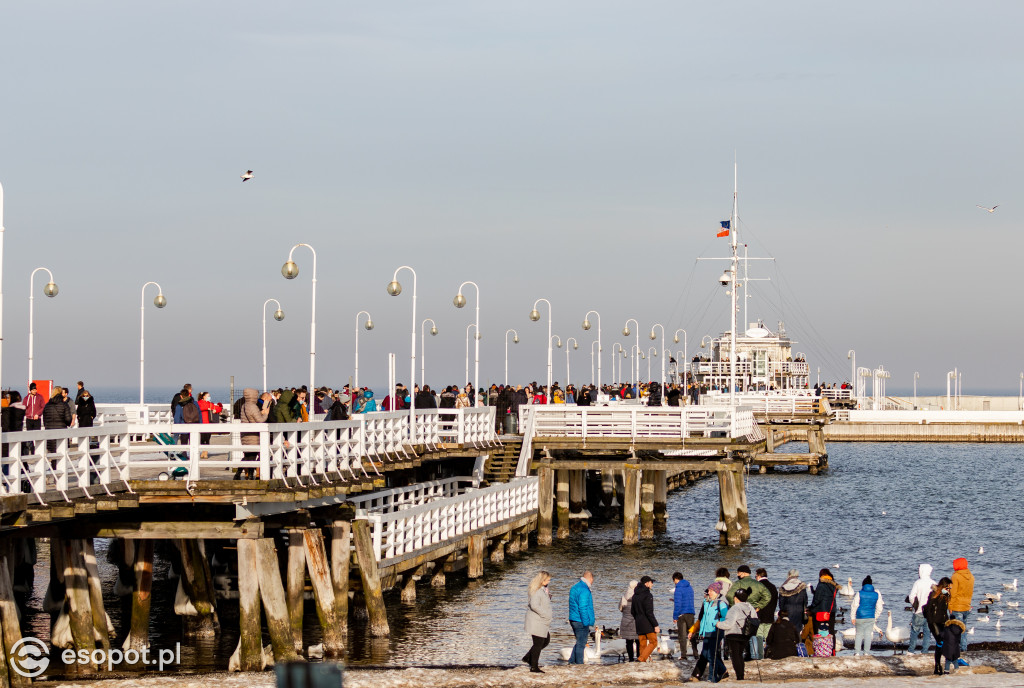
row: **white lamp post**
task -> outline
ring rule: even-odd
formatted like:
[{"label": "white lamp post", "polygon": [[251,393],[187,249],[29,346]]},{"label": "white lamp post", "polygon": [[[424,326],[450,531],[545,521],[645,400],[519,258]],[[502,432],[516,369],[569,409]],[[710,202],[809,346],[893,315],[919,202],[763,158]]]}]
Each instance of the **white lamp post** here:
[{"label": "white lamp post", "polygon": [[[631,374],[633,377],[632,383],[636,383],[639,376],[639,356],[640,352],[639,339],[639,325],[636,319],[631,318],[626,321],[623,331],[623,336],[628,337],[631,333],[629,326],[630,321],[634,323],[636,327],[636,332],[635,353],[631,361]],[[635,373],[633,365],[635,361]]]},{"label": "white lamp post", "polygon": [[[661,344],[660,349],[665,350],[665,333],[663,325],[656,323],[652,327],[649,337],[653,342],[656,338],[655,328],[661,328]],[[662,356],[661,363],[661,376],[660,383],[664,392],[665,378],[665,358]],[[663,405],[665,402],[665,396],[663,393],[662,400]]]},{"label": "white lamp post", "polygon": [[[393,296],[397,296],[402,292],[402,288],[396,277],[400,271],[405,269],[412,273],[413,279],[412,310],[411,345],[410,368],[410,384],[414,384],[415,374],[416,350],[415,344],[417,276],[414,269],[408,266],[401,266],[394,271],[393,280],[387,285],[387,292]],[[410,394],[410,439],[414,444],[416,439],[415,424],[415,395]]]},{"label": "white lamp post", "polygon": [[914,372],[913,382],[914,390],[914,400],[913,405],[916,410],[918,405],[917,400],[917,392],[916,388],[917,382],[920,376],[919,372]]},{"label": "white lamp post", "polygon": [[481,337],[481,333],[479,325],[480,305],[480,292],[479,287],[475,282],[469,281],[465,281],[459,287],[457,295],[453,298],[453,304],[458,308],[463,308],[466,304],[466,300],[462,293],[462,286],[471,285],[476,289],[475,320],[476,333],[474,351],[474,369],[473,388],[476,389],[480,387],[479,372],[479,341]]},{"label": "white lamp post", "polygon": [[621,382],[621,360],[618,361],[619,365],[619,370],[617,376],[614,366],[617,360],[616,353],[618,351],[624,359],[626,355],[624,349],[620,343],[615,342],[612,349],[613,359],[613,367],[612,372],[614,380],[613,382],[617,384]]},{"label": "white lamp post", "polygon": [[[281,269],[282,275],[287,279],[295,279],[299,273],[299,268],[293,260],[293,254],[296,248],[305,247],[311,251],[313,258],[311,315],[310,342],[310,379],[309,394],[311,399],[315,392],[315,375],[316,335],[316,294],[317,272],[317,254],[310,244],[300,243],[292,247],[289,253],[288,259]],[[311,403],[308,408],[312,409]]]},{"label": "white lamp post", "polygon": [[[650,347],[647,353],[648,365],[648,382],[652,381],[651,380],[651,357],[658,357],[658,351],[657,347]],[[664,357],[662,357],[662,369],[664,366]]]},{"label": "white lamp post", "polygon": [[[360,315],[366,314],[366,321],[364,326],[367,331],[372,330],[374,326],[371,315],[366,310],[360,310],[355,317],[355,330],[354,373],[354,378],[353,382],[356,391],[360,390],[359,383],[359,329]],[[388,390],[388,395],[392,394],[394,390]]]},{"label": "white lamp post", "polygon": [[[592,313],[597,316],[597,368],[597,387],[599,392],[601,387],[601,354],[603,350],[601,342],[601,315],[595,310],[588,311],[582,324],[582,328],[586,331],[590,329],[591,325],[588,317]],[[593,357],[593,346],[592,348],[592,359]],[[592,382],[593,385],[593,377]]]},{"label": "white lamp post", "polygon": [[139,404],[144,404],[144,353],[145,349],[144,344],[144,335],[145,291],[147,286],[152,285],[156,286],[158,290],[158,294],[154,299],[153,303],[158,308],[165,308],[167,301],[162,292],[162,287],[156,282],[151,281],[143,284],[140,311],[140,400]]},{"label": "white lamp post", "polygon": [[508,338],[509,333],[513,333],[513,343],[518,345],[519,339],[517,330],[509,328],[505,334],[505,385],[508,386],[508,363],[509,359]]},{"label": "white lamp post", "polygon": [[548,402],[551,403],[552,399],[551,387],[552,379],[552,350],[551,345],[552,313],[551,304],[547,299],[539,298],[535,302],[529,316],[531,321],[537,322],[541,317],[537,308],[538,304],[542,301],[547,304],[549,317],[548,322],[547,357],[547,390]]},{"label": "white lamp post", "polygon": [[569,342],[573,343],[572,350],[578,350],[578,342],[573,336],[566,339],[566,366],[567,370],[566,381],[566,390],[571,383],[570,372],[570,357]]},{"label": "white lamp post", "polygon": [[[469,352],[470,330],[476,328],[476,323],[470,323],[466,329],[466,342],[465,365],[465,378],[468,384],[471,382],[469,378]],[[475,339],[479,341],[479,332],[476,332]],[[475,384],[472,389],[477,390]]]},{"label": "white lamp post", "polygon": [[1018,401],[1018,410],[1024,409],[1024,372],[1020,372],[1020,385]]},{"label": "white lamp post", "polygon": [[679,343],[679,333],[683,332],[683,343],[684,345],[682,353],[682,360],[684,367],[683,376],[681,382],[685,394],[685,388],[687,381],[686,371],[689,369],[690,363],[687,357],[687,333],[685,329],[680,328],[675,331],[673,339],[673,343]]},{"label": "white lamp post", "polygon": [[430,321],[431,325],[430,333],[432,337],[438,335],[438,330],[435,323],[430,317],[422,321],[421,326],[421,381],[420,385],[421,389],[425,386],[425,332],[424,330],[426,322]]},{"label": "white lamp post", "polygon": [[[3,308],[2,285],[3,263],[2,257],[3,255],[3,242],[5,230],[3,221],[4,211],[4,194],[2,184],[0,184],[0,366],[2,366],[2,345],[3,339],[2,334]],[[0,381],[2,381],[2,376],[0,376]]]},{"label": "white lamp post", "polygon": [[285,316],[280,303],[277,299],[270,298],[265,301],[262,308],[262,371],[263,383],[262,392],[268,392],[267,379],[267,359],[266,326],[266,307],[269,303],[273,302],[278,306],[272,317],[277,321],[282,321]]},{"label": "white lamp post", "polygon": [[43,293],[48,297],[53,298],[58,294],[58,287],[54,282],[52,272],[48,269],[44,267],[38,267],[30,274],[29,307],[29,322],[28,367],[28,380],[30,384],[33,380],[33,363],[34,341],[34,277],[37,272],[42,271],[46,271],[49,276],[49,281],[43,289]]},{"label": "white lamp post", "polygon": [[631,345],[630,353],[631,365],[635,362],[635,372],[633,372],[633,378],[630,382],[631,387],[634,387],[638,395],[639,392],[640,364],[641,357],[643,353],[636,344]]}]

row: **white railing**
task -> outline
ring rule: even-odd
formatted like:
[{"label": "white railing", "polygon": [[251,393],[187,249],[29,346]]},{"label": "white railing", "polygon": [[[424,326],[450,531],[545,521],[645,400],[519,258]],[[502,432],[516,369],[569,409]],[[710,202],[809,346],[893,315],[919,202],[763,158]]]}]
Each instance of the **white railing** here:
[{"label": "white railing", "polygon": [[533,437],[578,437],[582,439],[605,437],[685,439],[691,437],[711,437],[716,435],[733,438],[745,437],[754,431],[755,423],[751,409],[712,406],[658,407],[633,406],[611,407],[587,407],[531,405],[520,407],[520,425],[525,428],[533,419]]},{"label": "white railing", "polygon": [[[225,478],[224,469],[258,471],[261,480],[281,479],[288,483],[301,477],[314,485],[378,475],[385,464],[413,457],[415,445],[432,450],[444,443],[479,449],[496,444],[493,406],[474,409],[428,410],[416,413],[415,437],[411,437],[408,411],[359,414],[347,421],[275,424],[226,423],[178,425],[156,422],[108,424],[94,427],[3,433],[0,437],[8,455],[0,459],[3,475],[0,479],[0,494],[33,493],[41,504],[47,491],[57,489],[65,500],[83,495],[76,493],[69,497],[68,490],[94,485],[105,486],[116,480],[149,480],[183,476],[190,482]],[[132,443],[130,438],[142,435],[153,437],[155,443]],[[242,444],[242,436],[255,437],[257,444]]]},{"label": "white railing", "polygon": [[[735,400],[737,404],[748,407],[756,414],[765,415],[796,415],[800,414],[809,415],[826,412],[827,401],[809,394],[789,394],[768,392],[763,394],[735,394]],[[701,395],[701,405],[712,406],[729,406],[731,397],[726,392]]]},{"label": "white railing", "polygon": [[822,396],[823,396],[831,400],[849,400],[854,398],[852,388],[843,389],[837,388],[832,388],[828,389],[821,389]]},{"label": "white railing", "polygon": [[902,423],[919,424],[942,423],[969,423],[982,424],[989,423],[1012,424],[1024,424],[1024,411],[972,411],[936,410],[850,410],[844,420],[856,423]]},{"label": "white railing", "polygon": [[367,513],[390,513],[407,509],[442,499],[454,497],[464,493],[467,487],[477,487],[479,483],[475,478],[463,476],[419,483],[409,486],[375,491],[371,493],[349,497],[346,501],[356,506],[356,517],[365,517]]},{"label": "white railing", "polygon": [[115,418],[124,417],[128,423],[137,424],[162,423],[173,423],[173,416],[169,404],[127,404],[97,403],[96,407],[98,416],[95,422],[101,424],[106,415],[110,415]]},{"label": "white railing", "polygon": [[380,566],[388,566],[430,546],[440,544],[534,512],[538,505],[538,477],[515,478],[512,482],[492,485],[481,489],[470,489],[460,495],[389,513],[368,513],[367,518],[371,527],[371,536],[376,556]]},{"label": "white railing", "polygon": [[[752,374],[758,377],[772,377],[780,375],[809,376],[809,366],[806,362],[774,361],[769,361],[765,364],[759,364],[764,373],[757,373],[759,365],[753,361],[736,361],[736,375]],[[708,361],[690,362],[690,371],[695,374],[722,376],[729,375],[730,371],[729,361]]]}]

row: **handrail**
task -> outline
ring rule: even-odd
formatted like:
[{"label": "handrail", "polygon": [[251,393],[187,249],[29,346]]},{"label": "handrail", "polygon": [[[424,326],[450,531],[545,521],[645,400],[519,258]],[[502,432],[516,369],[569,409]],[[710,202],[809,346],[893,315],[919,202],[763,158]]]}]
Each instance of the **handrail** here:
[{"label": "handrail", "polygon": [[692,437],[709,437],[719,433],[728,438],[743,438],[753,431],[754,420],[752,410],[746,407],[698,406],[668,407],[622,406],[583,407],[567,405],[529,405],[520,407],[521,426],[527,429],[531,439],[535,437],[578,437],[582,439],[608,437],[684,439]]}]

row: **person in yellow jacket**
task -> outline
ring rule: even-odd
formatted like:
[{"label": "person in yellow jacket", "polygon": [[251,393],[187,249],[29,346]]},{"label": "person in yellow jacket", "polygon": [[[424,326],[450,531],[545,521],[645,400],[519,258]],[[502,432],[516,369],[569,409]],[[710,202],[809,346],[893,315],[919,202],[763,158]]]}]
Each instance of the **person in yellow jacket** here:
[{"label": "person in yellow jacket", "polygon": [[[972,601],[974,585],[974,577],[969,569],[967,559],[961,557],[953,561],[953,571],[949,605],[950,617],[961,621],[966,629]],[[967,651],[967,632],[960,635],[960,647],[961,653]],[[967,662],[962,657],[957,660],[959,666],[968,666]]]}]

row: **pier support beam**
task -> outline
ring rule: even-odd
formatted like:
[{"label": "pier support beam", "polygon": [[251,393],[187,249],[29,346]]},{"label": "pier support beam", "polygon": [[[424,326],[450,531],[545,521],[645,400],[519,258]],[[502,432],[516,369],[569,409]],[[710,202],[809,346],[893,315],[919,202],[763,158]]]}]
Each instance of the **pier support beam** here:
[{"label": "pier support beam", "polygon": [[554,470],[549,467],[541,467],[538,472],[538,511],[537,534],[538,545],[544,546],[552,544],[552,521],[554,478]]},{"label": "pier support beam", "polygon": [[570,518],[570,529],[574,532],[582,532],[587,530],[589,525],[588,521],[589,515],[587,511],[586,470],[570,470],[569,496]]},{"label": "pier support beam", "polygon": [[483,577],[484,571],[484,557],[486,546],[486,538],[483,534],[470,536],[468,542],[467,561],[468,567],[467,571],[469,579],[472,580]]},{"label": "pier support beam", "polygon": [[433,570],[430,583],[431,587],[437,589],[442,589],[446,587],[446,581],[445,564],[448,558],[439,559],[433,562]]},{"label": "pier support beam", "polygon": [[508,541],[505,545],[505,554],[510,557],[518,554],[521,550],[521,541],[525,528],[520,528],[511,532],[509,536]]},{"label": "pier support beam", "polygon": [[721,463],[717,469],[720,491],[720,520],[719,531],[721,544],[738,545],[748,541],[750,537],[750,531],[742,463],[738,462]]},{"label": "pier support beam", "polygon": [[186,628],[186,637],[206,638],[215,636],[219,630],[219,622],[216,609],[216,602],[211,570],[201,542],[195,539],[178,540],[182,565],[181,578],[183,589],[197,612],[196,616],[185,616],[183,620]]},{"label": "pier support beam", "polygon": [[401,602],[408,604],[415,604],[416,600],[416,582],[424,574],[427,564],[423,564],[413,570],[406,572],[400,596]]},{"label": "pier support beam", "polygon": [[257,568],[256,541],[248,539],[239,539],[237,543],[240,632],[240,670],[244,672],[261,671],[263,667],[261,621],[261,601]]},{"label": "pier support beam", "polygon": [[304,554],[316,606],[318,619],[321,625],[325,656],[336,657],[343,655],[345,648],[345,637],[340,629],[336,611],[335,596],[322,532],[318,527],[303,530]]},{"label": "pier support beam", "polygon": [[96,637],[101,648],[106,651],[110,651],[110,636],[113,629],[109,626],[102,595],[102,589],[94,547],[93,540],[90,538],[81,540],[83,560],[86,573],[92,619]]},{"label": "pier support beam", "polygon": [[615,488],[614,471],[605,469],[601,471],[601,505],[607,509],[611,507],[615,497]]},{"label": "pier support beam", "polygon": [[[141,661],[141,653],[143,649],[149,646],[149,631],[153,569],[154,541],[150,540],[134,540],[134,584],[132,594],[132,605],[129,636],[125,644],[125,650],[135,650],[139,653],[140,659],[132,668],[143,671],[148,667]],[[51,540],[51,555],[53,549]]]},{"label": "pier support beam", "polygon": [[667,506],[668,476],[666,471],[655,471],[654,477],[653,514],[654,521],[653,526],[655,533],[663,533],[667,532]]},{"label": "pier support beam", "polygon": [[340,520],[333,522],[331,532],[331,573],[335,599],[336,614],[340,631],[343,637],[347,637],[347,627],[349,604],[349,581],[351,558],[351,524],[347,521]]},{"label": "pier support beam", "polygon": [[654,501],[655,477],[656,471],[648,470],[643,470],[641,478],[640,499],[640,531],[639,535],[640,539],[653,539],[654,533]]},{"label": "pier support beam", "polygon": [[639,471],[628,467],[624,472],[623,532],[623,544],[630,545],[637,544],[639,540],[638,531],[639,509]]},{"label": "pier support beam", "polygon": [[301,652],[302,648],[302,626],[304,607],[305,563],[303,529],[293,528],[287,531],[287,564],[286,587],[289,621],[295,650]]},{"label": "pier support beam", "polygon": [[294,661],[300,659],[296,652],[290,626],[287,603],[278,563],[278,557],[274,540],[269,537],[256,540],[256,557],[260,596],[262,600],[268,630],[272,644],[275,662]]},{"label": "pier support beam", "polygon": [[556,499],[557,527],[556,538],[561,539],[568,537],[569,533],[570,502],[569,485],[569,471],[564,469],[558,469],[556,472]]},{"label": "pier support beam", "polygon": [[381,587],[377,562],[370,534],[370,526],[367,520],[361,519],[353,522],[352,528],[357,558],[368,617],[368,625],[371,637],[387,637],[390,632]]},{"label": "pier support beam", "polygon": [[510,539],[516,535],[514,533],[498,537],[491,541],[490,546],[489,559],[492,564],[500,564],[504,562],[506,545],[506,539]]},{"label": "pier support beam", "polygon": [[82,671],[96,671],[97,663],[91,659],[91,652],[96,649],[95,636],[95,629],[93,621],[81,539],[61,539],[64,570],[64,579],[70,611],[70,626],[75,650],[80,652],[84,650],[90,652],[90,663],[76,665]]}]

